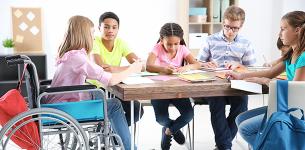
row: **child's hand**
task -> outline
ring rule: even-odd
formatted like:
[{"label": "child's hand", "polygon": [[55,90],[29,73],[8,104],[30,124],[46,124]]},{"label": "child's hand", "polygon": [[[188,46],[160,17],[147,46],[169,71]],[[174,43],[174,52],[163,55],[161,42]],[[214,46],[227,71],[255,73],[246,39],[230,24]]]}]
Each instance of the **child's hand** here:
[{"label": "child's hand", "polygon": [[191,69],[187,66],[183,66],[183,67],[176,68],[175,71],[175,72],[180,73],[186,72],[190,70]]},{"label": "child's hand", "polygon": [[240,80],[243,79],[242,73],[238,73],[233,71],[228,71],[230,72],[226,72],[226,75],[225,73],[226,78],[231,80],[232,79]]},{"label": "child's hand", "polygon": [[229,63],[225,64],[225,67],[231,70],[235,70],[236,71],[238,69],[246,69],[247,67],[239,63],[233,62],[231,63]]},{"label": "child's hand", "polygon": [[172,66],[167,66],[166,68],[165,66],[161,72],[166,74],[170,74],[174,73],[176,68]]},{"label": "child's hand", "polygon": [[141,72],[143,64],[140,60],[137,60],[133,63],[132,63],[130,67],[132,67],[132,69],[134,73],[138,73]]},{"label": "child's hand", "polygon": [[208,62],[202,63],[201,62],[201,66],[205,68],[217,68],[218,66],[217,62],[213,61]]}]

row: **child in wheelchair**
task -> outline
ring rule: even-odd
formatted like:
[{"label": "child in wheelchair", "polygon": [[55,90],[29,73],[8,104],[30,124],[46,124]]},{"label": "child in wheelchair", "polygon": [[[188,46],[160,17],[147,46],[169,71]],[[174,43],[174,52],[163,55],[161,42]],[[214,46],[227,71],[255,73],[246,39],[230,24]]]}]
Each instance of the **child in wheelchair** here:
[{"label": "child in wheelchair", "polygon": [[[104,71],[103,68],[94,63],[88,58],[88,54],[89,54],[92,48],[94,37],[94,25],[91,20],[86,17],[80,16],[74,16],[69,19],[67,30],[64,36],[64,39],[59,47],[57,59],[57,67],[56,71],[52,80],[51,87],[69,86],[76,85],[80,85],[85,84],[85,79],[93,79],[97,80],[101,82],[105,85],[110,86],[117,84],[129,75],[141,71],[142,65],[140,61],[136,61],[125,70],[119,73],[109,73]],[[130,133],[124,113],[121,104],[119,100],[114,98],[115,99],[107,99],[107,105],[108,117],[114,132],[118,134],[121,138],[124,146],[126,150],[129,150],[131,147],[130,143],[131,139]],[[100,99],[103,98],[103,95],[99,95],[94,92],[92,93],[71,93],[56,95],[50,95],[41,103],[47,103],[72,102],[82,100]]]}]

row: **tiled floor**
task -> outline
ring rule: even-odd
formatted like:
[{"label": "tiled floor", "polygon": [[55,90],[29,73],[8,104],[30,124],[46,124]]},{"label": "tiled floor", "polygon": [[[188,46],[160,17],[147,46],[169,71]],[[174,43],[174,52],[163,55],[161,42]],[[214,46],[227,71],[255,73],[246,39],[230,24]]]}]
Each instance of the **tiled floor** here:
[{"label": "tiled floor", "polygon": [[[153,109],[151,106],[145,106],[144,108],[145,112],[143,117],[138,125],[138,130],[136,142],[139,150],[160,150],[161,128],[162,128],[155,120]],[[214,136],[212,128],[210,122],[210,114],[209,109],[207,105],[200,106],[196,106],[195,109],[195,150],[213,150],[215,147]],[[268,102],[266,101],[264,102],[263,98],[267,99],[267,96],[260,95],[258,96],[250,96],[249,101],[249,109],[259,107]],[[246,142],[238,135],[233,142],[232,150],[247,150],[248,146]],[[187,149],[187,145],[180,145],[173,141],[172,142],[171,149],[178,150],[183,150]],[[175,118],[179,114],[177,110],[172,106],[170,109],[172,119]],[[184,128],[185,134],[187,128]],[[229,109],[229,106],[226,108]]]}]

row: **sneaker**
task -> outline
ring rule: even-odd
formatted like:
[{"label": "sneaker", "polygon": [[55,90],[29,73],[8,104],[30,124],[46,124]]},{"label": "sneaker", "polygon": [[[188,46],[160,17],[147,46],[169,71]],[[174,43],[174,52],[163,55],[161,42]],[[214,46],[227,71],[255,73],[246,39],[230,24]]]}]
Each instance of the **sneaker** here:
[{"label": "sneaker", "polygon": [[166,127],[163,127],[162,130],[161,146],[161,149],[164,150],[169,150],[171,145],[172,136],[170,135],[166,135],[165,133]]},{"label": "sneaker", "polygon": [[183,133],[179,130],[174,134],[173,133],[173,137],[176,142],[181,145],[185,143],[185,137]]}]

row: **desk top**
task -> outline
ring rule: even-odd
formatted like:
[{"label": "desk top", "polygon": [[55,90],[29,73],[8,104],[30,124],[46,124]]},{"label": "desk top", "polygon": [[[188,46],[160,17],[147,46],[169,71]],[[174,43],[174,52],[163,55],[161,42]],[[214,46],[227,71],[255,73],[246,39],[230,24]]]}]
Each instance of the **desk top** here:
[{"label": "desk top", "polygon": [[[114,94],[121,99],[127,101],[136,100],[159,99],[181,98],[196,97],[222,96],[227,96],[250,95],[258,93],[253,93],[240,90],[232,89],[230,84],[227,80],[218,78],[214,81],[204,82],[192,83],[177,79],[170,80],[166,81],[155,81],[155,83],[143,84],[132,85],[128,85],[121,83],[114,86],[108,88],[109,91]],[[263,87],[263,93],[268,93],[268,87]]]}]

